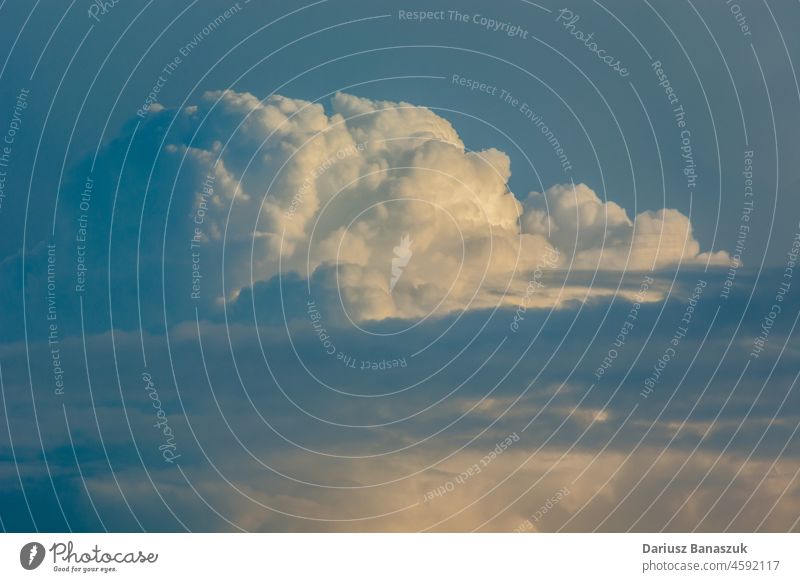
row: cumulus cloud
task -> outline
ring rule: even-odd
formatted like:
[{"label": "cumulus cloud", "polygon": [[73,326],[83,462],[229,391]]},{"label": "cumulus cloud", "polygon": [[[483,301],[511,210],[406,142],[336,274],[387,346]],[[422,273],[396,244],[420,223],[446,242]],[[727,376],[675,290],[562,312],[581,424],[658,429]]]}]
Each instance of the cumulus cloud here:
[{"label": "cumulus cloud", "polygon": [[[241,290],[290,272],[321,283],[317,293],[333,297],[353,321],[419,317],[501,305],[556,306],[566,300],[616,293],[616,288],[557,285],[531,296],[531,273],[544,268],[556,272],[568,269],[635,270],[657,269],[680,263],[724,263],[726,253],[702,254],[688,218],[676,210],[645,211],[631,219],[623,208],[611,201],[604,202],[587,185],[555,185],[543,193],[531,193],[522,203],[507,187],[512,168],[507,154],[496,149],[469,151],[449,122],[427,108],[400,102],[376,101],[340,93],[332,98],[330,115],[321,104],[274,95],[262,101],[252,94],[227,91],[206,93],[200,106],[189,107],[178,115],[204,121],[201,136],[190,145],[172,145],[167,152],[193,160],[198,171],[215,177],[214,192],[203,228],[211,268],[221,257],[218,251],[224,235],[227,247],[224,296],[236,300]],[[406,241],[399,260],[397,247]]]},{"label": "cumulus cloud", "polygon": [[[84,292],[101,302],[86,325],[89,332],[109,329],[106,270],[112,287],[126,299],[163,297],[164,305],[142,304],[143,310],[117,310],[115,326],[159,328],[166,312],[171,323],[194,319],[196,308],[203,318],[221,319],[223,310],[252,319],[251,298],[260,323],[300,316],[309,295],[319,304],[328,322],[407,320],[499,307],[515,309],[561,307],[593,298],[615,296],[632,299],[638,294],[637,276],[625,278],[622,271],[660,269],[682,264],[727,262],[727,253],[702,254],[688,217],[673,209],[643,212],[632,218],[616,202],[603,200],[585,184],[555,185],[543,192],[517,196],[510,191],[511,159],[499,149],[469,150],[449,121],[427,108],[401,102],[377,101],[340,93],[331,98],[330,106],[274,95],[262,100],[251,94],[229,91],[209,92],[188,108],[152,110],[145,120],[130,124],[120,137],[102,148],[95,165],[90,158],[78,166],[64,191],[81,191],[87,175],[95,183],[84,260],[89,269]],[[56,239],[62,258],[57,265],[65,328],[76,325],[75,269],[70,260],[82,211],[68,203],[61,212]],[[43,284],[47,259],[43,243],[29,254],[29,289]],[[19,289],[20,256],[1,266],[9,289]],[[645,300],[660,301],[665,290],[653,288]],[[32,306],[45,295],[31,294]]]},{"label": "cumulus cloud", "polygon": [[531,192],[525,202],[522,223],[523,232],[542,235],[569,257],[574,257],[572,264],[576,269],[637,270],[649,270],[662,268],[679,263],[723,265],[730,261],[727,252],[701,253],[699,242],[694,238],[689,218],[677,210],[667,208],[656,211],[644,211],[631,219],[623,208],[612,201],[603,202],[597,194],[585,184],[571,185],[553,185],[545,193]]}]

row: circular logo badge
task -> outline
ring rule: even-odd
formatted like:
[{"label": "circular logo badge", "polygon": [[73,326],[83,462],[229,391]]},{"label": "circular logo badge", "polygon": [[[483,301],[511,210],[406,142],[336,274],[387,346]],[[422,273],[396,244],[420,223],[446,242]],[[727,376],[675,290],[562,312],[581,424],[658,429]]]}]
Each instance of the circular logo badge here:
[{"label": "circular logo badge", "polygon": [[23,546],[20,552],[20,562],[23,568],[27,570],[33,570],[41,565],[45,557],[46,552],[44,546],[37,542],[30,542]]}]

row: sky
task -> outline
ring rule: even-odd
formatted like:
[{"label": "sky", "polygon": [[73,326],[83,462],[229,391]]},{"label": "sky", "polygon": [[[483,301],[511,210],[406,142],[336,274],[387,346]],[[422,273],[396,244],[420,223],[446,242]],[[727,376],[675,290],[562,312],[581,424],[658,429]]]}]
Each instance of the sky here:
[{"label": "sky", "polygon": [[530,2],[523,0],[442,2],[435,5],[337,0],[287,4],[253,1],[162,2],[0,2],[0,524],[4,531],[797,531],[800,527],[798,350],[800,222],[798,41],[791,33],[800,18],[797,2]]}]

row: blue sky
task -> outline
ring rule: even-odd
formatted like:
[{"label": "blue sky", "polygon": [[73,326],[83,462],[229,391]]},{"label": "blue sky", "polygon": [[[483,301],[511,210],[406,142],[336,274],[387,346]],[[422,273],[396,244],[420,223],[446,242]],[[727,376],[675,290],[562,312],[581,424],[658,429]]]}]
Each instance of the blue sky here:
[{"label": "blue sky", "polygon": [[[457,2],[432,6],[331,0],[296,6],[201,1],[178,6],[122,1],[102,13],[89,3],[7,2],[0,6],[0,130],[8,145],[0,211],[0,364],[4,413],[0,418],[0,526],[11,531],[387,531],[798,530],[797,431],[800,421],[795,336],[800,304],[794,273],[800,217],[797,158],[800,95],[796,74],[798,5],[790,3],[603,3]],[[545,517],[535,512],[561,490],[569,491]],[[423,22],[399,14],[431,10]],[[624,63],[626,77],[603,61]]]}]

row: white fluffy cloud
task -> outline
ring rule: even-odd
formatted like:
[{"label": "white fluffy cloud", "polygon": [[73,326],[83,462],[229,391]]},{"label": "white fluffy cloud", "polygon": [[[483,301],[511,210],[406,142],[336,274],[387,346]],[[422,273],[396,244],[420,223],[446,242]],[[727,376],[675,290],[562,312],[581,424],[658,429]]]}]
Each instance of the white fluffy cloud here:
[{"label": "white fluffy cloud", "polygon": [[551,186],[545,193],[532,192],[526,200],[522,223],[523,232],[544,236],[567,257],[575,256],[571,266],[578,269],[639,270],[653,270],[676,264],[727,264],[730,257],[723,251],[711,254],[700,252],[700,245],[694,238],[689,218],[675,209],[663,209],[656,211],[644,211],[631,220],[625,210],[613,201],[603,202],[596,193],[584,184]]},{"label": "white fluffy cloud", "polygon": [[226,238],[225,274],[227,299],[236,298],[240,290],[283,273],[295,272],[305,279],[323,281],[354,321],[395,317],[410,318],[499,305],[549,306],[567,299],[615,293],[615,287],[588,289],[580,286],[539,288],[531,298],[531,273],[542,267],[554,271],[567,269],[646,270],[680,263],[725,262],[726,253],[702,254],[688,218],[674,209],[644,212],[631,219],[617,203],[603,201],[587,185],[555,185],[542,194],[532,193],[521,203],[507,187],[511,172],[509,156],[495,148],[477,152],[467,150],[452,125],[429,109],[409,104],[369,100],[341,93],[333,96],[331,115],[319,104],[274,95],[262,101],[250,94],[228,91],[207,93],[202,102],[179,113],[188,121],[204,119],[205,133],[219,137],[167,148],[174,155],[187,155],[201,172],[217,177],[204,224],[204,263],[211,268],[220,263],[222,238]]}]

